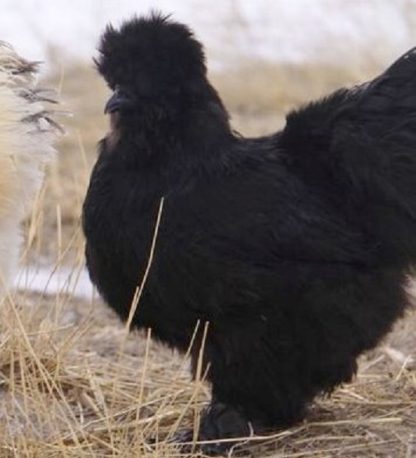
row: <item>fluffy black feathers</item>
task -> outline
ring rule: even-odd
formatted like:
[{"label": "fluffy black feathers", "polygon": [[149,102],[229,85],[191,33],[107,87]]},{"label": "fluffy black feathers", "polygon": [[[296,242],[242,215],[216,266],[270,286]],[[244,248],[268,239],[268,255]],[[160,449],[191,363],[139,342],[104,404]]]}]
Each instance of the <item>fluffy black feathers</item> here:
[{"label": "fluffy black feathers", "polygon": [[97,60],[97,68],[112,89],[116,86],[124,83],[133,84],[136,91],[144,96],[156,96],[162,91],[166,93],[176,93],[184,89],[189,90],[188,84],[190,79],[204,77],[206,72],[205,59],[201,44],[195,40],[193,34],[187,27],[169,20],[168,16],[153,13],[149,18],[136,18],[123,24],[119,30],[115,30],[110,24],[101,38],[99,48],[100,56]]},{"label": "fluffy black feathers", "polygon": [[289,115],[285,130],[269,137],[248,140],[232,134],[222,102],[206,78],[203,50],[188,28],[158,14],[124,23],[118,31],[108,27],[101,41],[98,69],[115,93],[106,106],[112,117],[112,132],[100,143],[100,153],[84,205],[83,224],[87,242],[87,263],[92,279],[107,302],[123,318],[127,318],[135,289],[141,281],[147,262],[160,199],[166,197],[154,259],[141,301],[133,321],[137,327],[151,327],[155,336],[169,345],[185,351],[198,322],[210,322],[203,358],[212,384],[213,400],[201,423],[200,440],[249,434],[249,421],[256,431],[285,426],[301,418],[308,402],[318,393],[331,391],[337,384],[350,380],[356,370],[357,355],[375,346],[404,310],[408,302],[403,287],[416,257],[416,53],[410,52],[372,83],[339,92]]}]

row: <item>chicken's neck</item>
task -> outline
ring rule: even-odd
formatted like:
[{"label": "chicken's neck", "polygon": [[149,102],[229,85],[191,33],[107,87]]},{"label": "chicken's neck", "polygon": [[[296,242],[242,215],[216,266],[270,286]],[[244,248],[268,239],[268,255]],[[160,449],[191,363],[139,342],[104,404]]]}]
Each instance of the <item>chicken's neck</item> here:
[{"label": "chicken's neck", "polygon": [[220,111],[218,106],[212,105],[205,107],[197,108],[187,113],[178,112],[177,116],[162,118],[139,118],[133,119],[128,123],[115,128],[106,139],[107,147],[126,164],[129,169],[152,170],[160,169],[162,173],[172,170],[182,170],[187,171],[206,166],[219,160],[230,148],[231,143],[236,140],[230,128],[227,115]]}]

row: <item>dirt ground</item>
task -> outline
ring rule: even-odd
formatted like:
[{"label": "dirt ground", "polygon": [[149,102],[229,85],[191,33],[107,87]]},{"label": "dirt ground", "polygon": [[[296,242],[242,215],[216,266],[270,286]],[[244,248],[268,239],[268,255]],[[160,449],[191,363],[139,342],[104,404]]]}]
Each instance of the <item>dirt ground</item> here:
[{"label": "dirt ground", "polygon": [[[63,292],[48,296],[21,290],[3,303],[0,334],[0,457],[184,457],[169,440],[176,431],[196,424],[205,402],[209,399],[209,387],[202,381],[190,382],[187,358],[151,341],[149,334],[129,331],[98,298],[80,299]],[[296,427],[261,438],[244,448],[252,457],[416,457],[416,312],[410,312],[377,349],[362,357],[359,372],[353,383],[337,389],[330,398],[319,398],[311,407],[307,419]],[[37,206],[26,225],[27,240],[24,261],[71,265],[75,276],[83,264],[83,241],[80,229],[80,211],[91,167],[95,159],[95,145],[107,129],[103,109],[108,92],[90,64],[68,62],[46,81],[60,91],[63,108],[74,114],[61,120],[68,133],[60,140],[58,158],[49,171],[46,184]],[[348,69],[283,66],[278,68],[265,63],[249,62],[234,71],[211,76],[231,111],[234,127],[247,136],[271,132],[283,126],[284,115],[290,108],[342,85],[364,80],[374,74],[378,69]]]}]

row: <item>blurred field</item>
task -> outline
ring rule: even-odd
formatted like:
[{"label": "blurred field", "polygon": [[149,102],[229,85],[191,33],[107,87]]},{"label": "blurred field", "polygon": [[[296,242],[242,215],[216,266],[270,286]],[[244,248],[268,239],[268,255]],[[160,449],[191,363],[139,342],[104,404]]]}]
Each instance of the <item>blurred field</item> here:
[{"label": "blurred field", "polygon": [[[39,295],[23,290],[3,303],[0,330],[0,457],[183,457],[169,440],[176,430],[195,424],[202,408],[209,396],[209,389],[202,381],[190,382],[186,358],[152,342],[145,333],[129,332],[97,297],[86,300],[77,299],[64,291],[53,296]],[[250,456],[297,457],[416,457],[416,314],[410,312],[380,348],[363,357],[356,382],[337,390],[332,397],[318,400],[304,423],[246,447]],[[77,275],[83,264],[83,241],[80,229],[81,206],[91,167],[96,157],[95,146],[107,129],[103,109],[108,92],[90,64],[70,62],[46,81],[58,88],[65,109],[73,113],[72,117],[62,119],[67,132],[59,144],[59,153],[33,215],[27,222],[27,240],[26,261],[72,266],[73,276]],[[234,127],[243,134],[249,136],[273,132],[283,126],[285,113],[292,108],[342,85],[362,81],[375,75],[379,69],[372,65],[367,68],[279,66],[258,62],[246,62],[234,71],[211,76],[230,110]]]}]

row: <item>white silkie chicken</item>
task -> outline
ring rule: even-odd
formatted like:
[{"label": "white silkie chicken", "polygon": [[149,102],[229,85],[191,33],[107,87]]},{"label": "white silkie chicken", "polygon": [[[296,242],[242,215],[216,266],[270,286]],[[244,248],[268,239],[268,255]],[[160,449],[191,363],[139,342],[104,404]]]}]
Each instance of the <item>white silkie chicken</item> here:
[{"label": "white silkie chicken", "polygon": [[55,150],[51,144],[61,130],[58,124],[49,117],[54,113],[45,108],[45,104],[56,103],[51,91],[38,88],[36,84],[39,63],[28,61],[19,56],[10,45],[0,41],[0,294],[3,295],[16,273],[22,237],[21,224],[24,218],[28,215],[36,195],[42,183],[45,165],[53,158]]}]

